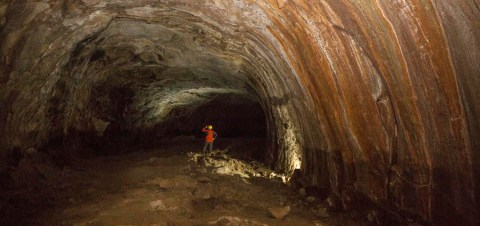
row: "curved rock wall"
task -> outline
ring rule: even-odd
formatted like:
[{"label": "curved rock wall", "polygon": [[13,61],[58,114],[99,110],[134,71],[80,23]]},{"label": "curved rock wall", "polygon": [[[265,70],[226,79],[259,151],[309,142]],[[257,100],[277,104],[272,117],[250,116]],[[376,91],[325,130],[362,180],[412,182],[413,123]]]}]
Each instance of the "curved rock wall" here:
[{"label": "curved rock wall", "polygon": [[[3,156],[14,150],[40,146],[53,137],[67,135],[71,130],[95,133],[102,132],[107,124],[123,122],[129,127],[141,128],[153,121],[160,121],[170,110],[186,105],[199,106],[220,94],[233,94],[259,100],[266,114],[269,145],[267,160],[279,170],[290,171],[300,167],[308,184],[329,188],[342,199],[344,208],[354,207],[358,201],[355,197],[363,196],[389,210],[415,216],[435,225],[475,225],[478,213],[480,144],[477,138],[480,133],[480,75],[480,13],[478,0],[447,1],[409,0],[399,1],[361,0],[282,0],[128,1],[124,0],[102,1],[95,0],[22,2],[7,0],[0,4],[0,105],[0,143]],[[119,91],[110,98],[105,91],[111,89]]]}]

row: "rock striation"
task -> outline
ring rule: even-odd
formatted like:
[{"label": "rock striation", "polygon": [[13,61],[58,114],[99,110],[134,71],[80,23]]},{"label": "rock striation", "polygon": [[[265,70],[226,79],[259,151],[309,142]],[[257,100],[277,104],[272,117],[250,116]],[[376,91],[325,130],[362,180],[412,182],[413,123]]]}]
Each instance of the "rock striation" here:
[{"label": "rock striation", "polygon": [[[264,112],[265,119],[252,117],[242,118],[242,113],[232,111],[232,120],[265,120],[268,144],[265,160],[278,170],[289,172],[300,168],[308,186],[326,187],[343,201],[345,208],[363,197],[386,210],[435,225],[477,225],[480,199],[480,75],[480,2],[476,0],[460,0],[453,4],[448,1],[418,0],[390,1],[368,0],[204,0],[200,1],[178,0],[125,0],[25,1],[5,0],[0,4],[0,169],[19,162],[8,160],[31,147],[39,149],[53,141],[60,141],[66,152],[83,152],[77,146],[101,137],[108,139],[119,134],[141,137],[180,119],[188,120],[199,109],[245,106],[246,112]],[[181,134],[190,131],[190,127],[178,125]],[[198,118],[194,122],[200,124],[210,119]]]}]

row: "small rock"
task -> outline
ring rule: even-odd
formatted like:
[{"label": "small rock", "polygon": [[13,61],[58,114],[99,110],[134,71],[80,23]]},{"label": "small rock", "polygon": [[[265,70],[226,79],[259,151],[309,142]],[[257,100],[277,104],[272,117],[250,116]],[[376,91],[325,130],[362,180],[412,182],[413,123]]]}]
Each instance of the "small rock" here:
[{"label": "small rock", "polygon": [[184,213],[183,211],[182,216],[188,219],[193,219],[194,217],[194,216],[191,212],[187,211],[185,212]]},{"label": "small rock", "polygon": [[306,199],[306,200],[308,203],[312,203],[316,201],[316,198],[312,196],[308,196]]},{"label": "small rock", "polygon": [[68,201],[70,204],[75,204],[76,202],[77,201],[73,198],[69,198]]},{"label": "small rock", "polygon": [[306,194],[306,192],[305,188],[300,188],[298,191],[298,192],[301,196],[305,196]]},{"label": "small rock", "polygon": [[211,182],[211,179],[207,177],[200,177],[196,180],[198,180],[198,182],[202,183],[206,183]]},{"label": "small rock", "polygon": [[256,169],[256,171],[263,177],[265,177],[269,175],[269,172],[267,170],[260,168]]},{"label": "small rock", "polygon": [[85,5],[90,6],[98,4],[98,3],[102,1],[100,0],[82,0],[82,1]]},{"label": "small rock", "polygon": [[24,157],[32,160],[33,163],[45,163],[48,157],[47,154],[40,152],[33,148],[29,148],[23,152]]},{"label": "small rock", "polygon": [[150,164],[155,164],[159,159],[160,158],[152,157],[150,158],[146,161]]},{"label": "small rock", "polygon": [[339,198],[335,194],[331,194],[327,199],[326,202],[329,208],[330,209],[335,211],[339,211],[343,209],[343,206]]},{"label": "small rock", "polygon": [[203,189],[198,189],[200,190],[196,190],[193,192],[193,196],[197,199],[201,199],[206,200],[212,198],[212,197],[209,192]]},{"label": "small rock", "polygon": [[227,216],[222,216],[224,217],[220,217],[218,220],[209,222],[209,225],[228,226],[246,225],[259,226],[267,226],[269,225],[265,224],[250,220],[246,219],[242,219],[237,217]]},{"label": "small rock", "polygon": [[223,37],[222,33],[218,32],[213,32],[213,36],[218,39],[219,39],[219,40],[223,38]]},{"label": "small rock", "polygon": [[167,208],[163,202],[162,200],[158,200],[150,202],[150,205],[153,209],[158,210],[167,210]]},{"label": "small rock", "polygon": [[317,209],[319,210],[315,212],[315,216],[319,217],[326,218],[330,216],[327,209],[325,208],[319,208],[321,209]]},{"label": "small rock", "polygon": [[373,210],[369,212],[367,216],[367,220],[370,222],[378,222],[378,215],[377,211]]},{"label": "small rock", "polygon": [[280,220],[287,216],[291,210],[291,207],[288,205],[284,207],[276,207],[268,208],[269,213],[269,217],[271,217],[275,219],[279,219]]},{"label": "small rock", "polygon": [[179,207],[176,211],[176,215],[177,214],[180,216],[182,216],[188,219],[191,219],[193,216],[191,212],[186,209],[182,207],[180,209]]},{"label": "small rock", "polygon": [[[243,182],[247,184],[252,184],[250,182],[243,177],[241,178]],[[240,176],[242,176],[241,174]]]},{"label": "small rock", "polygon": [[38,151],[34,148],[29,148],[25,150],[24,150],[23,154],[25,157],[36,154],[37,152]]},{"label": "small rock", "polygon": [[179,208],[176,206],[172,207],[168,207],[164,204],[162,200],[158,200],[150,202],[150,206],[154,209],[157,210],[168,211],[172,210],[176,210]]},{"label": "small rock", "polygon": [[209,222],[210,225],[226,225],[224,226],[231,225],[238,225],[243,222],[242,221],[240,218],[236,217],[224,216],[225,217],[220,217],[219,219],[215,221]]}]

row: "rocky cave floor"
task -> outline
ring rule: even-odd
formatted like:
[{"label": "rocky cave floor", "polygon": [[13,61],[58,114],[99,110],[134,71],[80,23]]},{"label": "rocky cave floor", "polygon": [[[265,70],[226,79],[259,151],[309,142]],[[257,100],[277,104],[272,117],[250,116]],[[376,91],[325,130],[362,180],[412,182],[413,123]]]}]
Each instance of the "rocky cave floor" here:
[{"label": "rocky cave floor", "polygon": [[263,165],[227,148],[213,151],[205,157],[200,152],[202,142],[182,139],[178,139],[160,147],[143,149],[123,154],[104,156],[80,160],[74,167],[65,167],[61,169],[36,167],[37,171],[43,175],[42,185],[24,189],[11,189],[1,194],[0,217],[0,225],[297,225],[315,225],[319,226],[340,225],[366,225],[361,219],[350,214],[330,211],[327,204],[319,201],[305,193],[303,189],[295,190],[283,183],[284,178],[267,169]]}]

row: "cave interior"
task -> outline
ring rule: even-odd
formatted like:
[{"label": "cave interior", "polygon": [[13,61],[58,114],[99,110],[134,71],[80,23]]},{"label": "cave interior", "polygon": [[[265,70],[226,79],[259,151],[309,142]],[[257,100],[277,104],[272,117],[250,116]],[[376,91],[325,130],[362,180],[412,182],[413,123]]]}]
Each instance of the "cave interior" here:
[{"label": "cave interior", "polygon": [[321,201],[329,203],[332,209],[353,212],[368,206],[375,209],[364,217],[369,224],[386,225],[393,222],[415,225],[476,225],[479,221],[480,151],[480,97],[480,29],[478,1],[461,1],[454,6],[438,1],[388,1],[328,0],[324,1],[250,0],[161,1],[93,0],[34,1],[25,3],[12,0],[0,2],[0,188],[9,190],[36,185],[37,180],[28,181],[27,159],[35,153],[48,156],[57,169],[68,168],[78,161],[112,155],[122,155],[150,148],[160,148],[175,140],[190,143],[193,152],[200,152],[203,142],[202,128],[211,124],[219,135],[214,147],[218,150],[230,149],[245,154],[242,158],[262,162],[267,168],[285,176],[285,183],[294,188],[306,187],[320,191]]}]

